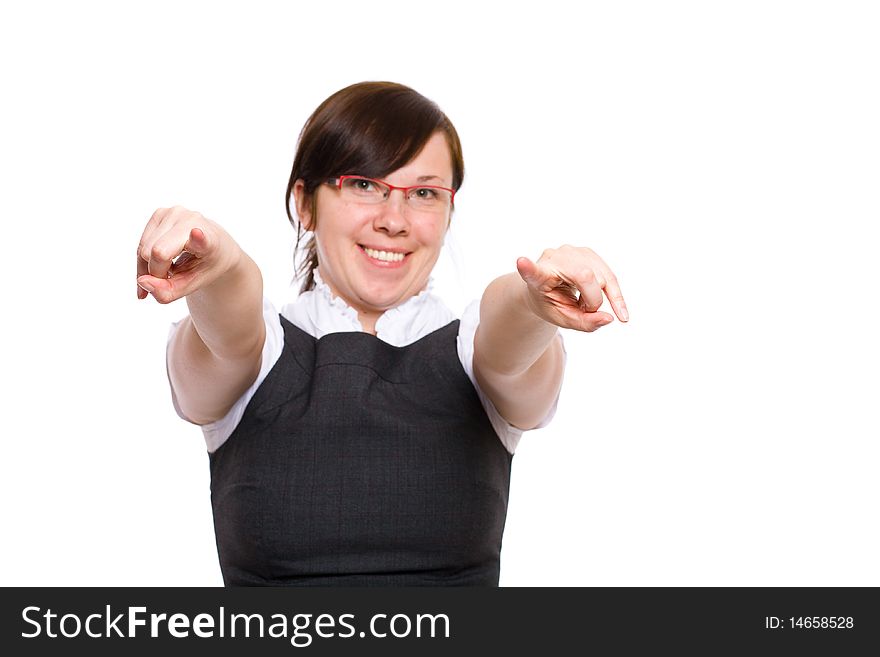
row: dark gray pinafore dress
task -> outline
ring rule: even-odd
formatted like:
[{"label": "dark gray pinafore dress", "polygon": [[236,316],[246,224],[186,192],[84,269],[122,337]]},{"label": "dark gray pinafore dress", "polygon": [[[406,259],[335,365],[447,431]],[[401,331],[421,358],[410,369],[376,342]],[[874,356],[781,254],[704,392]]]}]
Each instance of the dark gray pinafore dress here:
[{"label": "dark gray pinafore dress", "polygon": [[506,518],[512,457],[498,438],[457,355],[458,319],[404,347],[395,347],[365,332],[330,333],[317,340],[281,316],[285,343],[279,360],[256,391],[233,434],[210,456],[212,509],[221,570],[226,585],[359,586],[498,585],[502,536]]}]

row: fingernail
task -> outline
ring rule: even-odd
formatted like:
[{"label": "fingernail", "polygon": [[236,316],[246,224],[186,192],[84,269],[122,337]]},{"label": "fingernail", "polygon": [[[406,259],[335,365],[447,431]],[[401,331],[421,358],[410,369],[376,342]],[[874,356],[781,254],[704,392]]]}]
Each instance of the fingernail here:
[{"label": "fingernail", "polygon": [[623,321],[628,321],[629,317],[628,312],[625,306],[621,306],[621,317]]},{"label": "fingernail", "polygon": [[155,290],[154,286],[149,283],[145,282],[142,282],[138,281],[138,286],[145,290],[149,293],[153,293]]}]

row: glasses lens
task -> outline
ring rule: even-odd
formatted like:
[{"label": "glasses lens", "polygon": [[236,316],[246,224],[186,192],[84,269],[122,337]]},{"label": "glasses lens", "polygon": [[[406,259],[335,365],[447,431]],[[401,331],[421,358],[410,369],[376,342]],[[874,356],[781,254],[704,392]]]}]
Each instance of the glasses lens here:
[{"label": "glasses lens", "polygon": [[444,211],[450,206],[451,198],[451,194],[448,190],[436,187],[422,187],[409,190],[408,203],[414,208],[427,211]]},{"label": "glasses lens", "polygon": [[350,177],[344,179],[342,183],[342,191],[350,198],[361,202],[374,203],[382,202],[389,192],[389,188],[376,181],[370,179],[358,177]]}]

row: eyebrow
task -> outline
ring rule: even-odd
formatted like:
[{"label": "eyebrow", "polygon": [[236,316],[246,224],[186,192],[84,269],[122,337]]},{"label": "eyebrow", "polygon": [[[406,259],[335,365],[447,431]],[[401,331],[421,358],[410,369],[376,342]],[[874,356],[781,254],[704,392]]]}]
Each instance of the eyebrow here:
[{"label": "eyebrow", "polygon": [[428,181],[426,180],[436,179],[440,180],[442,179],[438,176],[434,175],[425,175],[417,177],[417,181],[419,182]]}]

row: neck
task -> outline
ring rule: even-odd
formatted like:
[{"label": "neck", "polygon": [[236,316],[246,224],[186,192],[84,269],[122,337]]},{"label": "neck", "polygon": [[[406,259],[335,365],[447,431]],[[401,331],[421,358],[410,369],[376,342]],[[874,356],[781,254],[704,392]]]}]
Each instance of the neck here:
[{"label": "neck", "polygon": [[365,332],[375,336],[376,332],[375,325],[382,313],[376,314],[365,314],[358,311],[358,318],[362,327],[363,332]]}]

